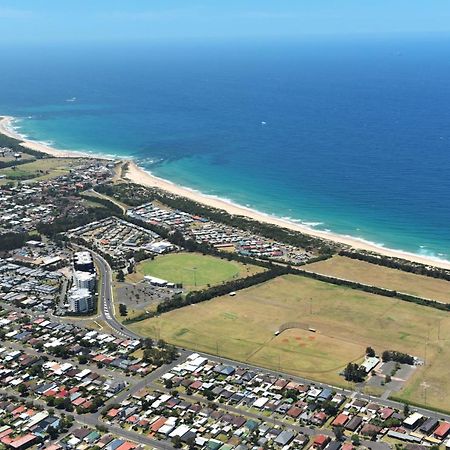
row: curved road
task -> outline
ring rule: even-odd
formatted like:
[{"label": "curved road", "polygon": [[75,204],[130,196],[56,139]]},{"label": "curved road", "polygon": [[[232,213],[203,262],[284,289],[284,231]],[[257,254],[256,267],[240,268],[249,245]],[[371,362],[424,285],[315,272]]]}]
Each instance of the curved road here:
[{"label": "curved road", "polygon": [[141,340],[142,337],[124,327],[115,317],[115,308],[113,299],[112,276],[112,270],[109,264],[103,257],[89,249],[87,249],[92,255],[95,263],[98,269],[101,282],[99,292],[99,299],[98,312],[101,318],[121,337]]}]

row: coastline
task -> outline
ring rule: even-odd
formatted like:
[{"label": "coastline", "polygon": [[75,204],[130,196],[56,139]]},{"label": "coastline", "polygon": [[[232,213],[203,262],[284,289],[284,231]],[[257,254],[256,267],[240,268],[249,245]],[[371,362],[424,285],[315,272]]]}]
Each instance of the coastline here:
[{"label": "coastline", "polygon": [[[256,221],[268,223],[326,240],[345,245],[353,248],[377,253],[385,256],[403,259],[422,264],[450,270],[450,261],[440,260],[403,251],[382,247],[355,237],[340,235],[332,232],[316,230],[310,227],[264,213],[218,198],[210,196],[186,187],[181,186],[153,175],[137,165],[133,160],[129,160],[128,170],[125,178],[134,183],[149,187],[155,187],[212,207],[225,210],[230,214],[238,216],[245,216]],[[0,133],[23,142],[20,144],[25,148],[39,151],[55,157],[78,158],[94,158],[113,161],[113,158],[95,154],[69,150],[59,150],[44,143],[27,139],[14,131],[13,126],[14,117],[8,116],[1,116],[0,123]]]},{"label": "coastline", "polygon": [[0,133],[14,139],[22,141],[20,145],[26,148],[44,153],[54,157],[73,158],[94,158],[106,160],[112,160],[114,159],[103,155],[95,155],[97,154],[73,150],[66,150],[58,149],[43,142],[30,140],[14,130],[13,123],[15,118],[11,116],[0,116]]}]

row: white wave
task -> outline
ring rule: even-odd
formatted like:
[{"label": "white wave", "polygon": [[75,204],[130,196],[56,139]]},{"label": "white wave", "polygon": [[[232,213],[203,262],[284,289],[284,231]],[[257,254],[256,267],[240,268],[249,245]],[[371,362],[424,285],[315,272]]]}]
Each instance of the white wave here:
[{"label": "white wave", "polygon": [[306,222],[300,222],[306,226],[314,228],[320,226],[324,225],[324,222],[308,222],[304,221]]}]

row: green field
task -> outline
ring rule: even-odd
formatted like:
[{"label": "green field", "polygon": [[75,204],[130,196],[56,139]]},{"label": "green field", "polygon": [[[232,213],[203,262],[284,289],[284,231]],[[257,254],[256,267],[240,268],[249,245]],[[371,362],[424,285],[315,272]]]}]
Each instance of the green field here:
[{"label": "green field", "polygon": [[31,161],[33,162],[17,165],[15,168],[11,167],[0,169],[0,175],[5,175],[7,181],[28,181],[26,180],[38,181],[57,177],[68,173],[70,168],[80,163],[80,159],[74,158],[48,158]]},{"label": "green field", "polygon": [[145,275],[149,275],[175,283],[182,283],[184,288],[188,290],[193,290],[205,288],[209,286],[217,285],[231,280],[245,277],[264,270],[257,266],[247,265],[234,261],[230,261],[216,257],[194,253],[182,252],[159,256],[152,260],[146,260],[139,263],[136,268],[136,273],[132,274],[127,277],[127,281],[136,282],[142,280]]},{"label": "green field", "polygon": [[336,256],[330,259],[305,266],[307,270],[313,271],[318,273],[346,279],[366,284],[373,285],[447,303],[450,302],[450,282],[443,280],[415,274],[372,264],[367,262],[353,259],[341,256]]},{"label": "green field", "polygon": [[[235,297],[226,296],[166,313],[158,317],[133,324],[131,328],[138,333],[162,338],[177,345],[224,356],[277,370],[281,370],[316,380],[345,386],[345,381],[337,374],[350,361],[362,358],[367,346],[373,346],[377,352],[390,349],[406,352],[423,358],[427,352],[427,366],[417,369],[402,395],[405,400],[421,402],[423,394],[421,384],[424,378],[429,386],[427,392],[428,405],[445,408],[449,394],[450,378],[450,345],[450,317],[448,313],[434,309],[297,276],[287,275],[239,292]],[[305,329],[291,329],[275,337],[274,333],[284,322],[299,322]],[[314,327],[318,332],[307,331],[308,327]]]}]

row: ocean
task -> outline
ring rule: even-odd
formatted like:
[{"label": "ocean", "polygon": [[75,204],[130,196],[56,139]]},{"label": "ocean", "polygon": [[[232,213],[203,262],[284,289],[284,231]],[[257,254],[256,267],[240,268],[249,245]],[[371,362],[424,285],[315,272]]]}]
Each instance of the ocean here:
[{"label": "ocean", "polygon": [[17,46],[2,49],[2,67],[0,71],[0,113],[19,117],[16,129],[29,138],[52,143],[55,147],[131,157],[154,174],[205,193],[319,229],[359,238],[386,247],[442,259],[450,259],[450,39],[442,37],[397,37],[381,39],[372,37],[353,39],[313,38],[291,42],[204,42],[62,46],[30,49]]}]

